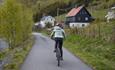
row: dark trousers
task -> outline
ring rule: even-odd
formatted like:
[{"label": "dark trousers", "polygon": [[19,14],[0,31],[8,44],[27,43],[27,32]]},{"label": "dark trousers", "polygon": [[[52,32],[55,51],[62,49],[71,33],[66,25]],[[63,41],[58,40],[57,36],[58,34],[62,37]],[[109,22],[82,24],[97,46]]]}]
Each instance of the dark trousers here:
[{"label": "dark trousers", "polygon": [[61,53],[61,57],[63,57],[63,52],[62,48],[63,42],[63,38],[55,38],[55,50],[58,46],[59,48]]}]

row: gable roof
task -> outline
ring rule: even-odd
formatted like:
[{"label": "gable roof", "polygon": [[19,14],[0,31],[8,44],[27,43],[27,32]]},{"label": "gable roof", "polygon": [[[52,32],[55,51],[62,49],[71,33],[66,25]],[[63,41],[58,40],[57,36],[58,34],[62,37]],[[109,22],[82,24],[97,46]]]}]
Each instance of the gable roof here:
[{"label": "gable roof", "polygon": [[78,8],[74,8],[65,16],[68,17],[75,16],[76,14],[80,12],[80,10],[85,6],[79,6]]}]

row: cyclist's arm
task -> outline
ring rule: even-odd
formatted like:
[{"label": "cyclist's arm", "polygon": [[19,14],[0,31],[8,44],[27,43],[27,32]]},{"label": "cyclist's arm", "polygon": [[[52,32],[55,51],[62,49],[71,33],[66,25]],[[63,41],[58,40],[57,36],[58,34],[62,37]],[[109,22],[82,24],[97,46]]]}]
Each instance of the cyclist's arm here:
[{"label": "cyclist's arm", "polygon": [[63,32],[62,32],[65,40],[66,37],[64,29]]},{"label": "cyclist's arm", "polygon": [[52,40],[55,32],[53,30],[50,36]]}]

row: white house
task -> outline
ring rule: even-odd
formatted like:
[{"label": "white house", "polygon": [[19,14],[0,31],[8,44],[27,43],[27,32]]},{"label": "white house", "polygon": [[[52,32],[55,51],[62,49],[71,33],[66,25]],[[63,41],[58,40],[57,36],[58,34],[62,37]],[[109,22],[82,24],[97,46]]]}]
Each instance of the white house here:
[{"label": "white house", "polygon": [[55,18],[51,16],[44,16],[43,18],[42,16],[41,23],[42,21],[45,25],[49,23],[50,24],[53,26],[54,26]]},{"label": "white house", "polygon": [[115,19],[115,7],[110,7],[112,8],[108,10],[110,11],[108,11],[106,16],[104,17],[106,18],[108,23],[110,22],[110,19]]},{"label": "white house", "polygon": [[34,24],[34,25],[39,28],[44,28],[46,25],[44,21],[41,21]]},{"label": "white house", "polygon": [[41,18],[40,22],[35,23],[34,25],[39,28],[45,28],[47,24],[51,24],[51,26],[54,26],[55,18],[54,18],[51,16],[45,16]]}]

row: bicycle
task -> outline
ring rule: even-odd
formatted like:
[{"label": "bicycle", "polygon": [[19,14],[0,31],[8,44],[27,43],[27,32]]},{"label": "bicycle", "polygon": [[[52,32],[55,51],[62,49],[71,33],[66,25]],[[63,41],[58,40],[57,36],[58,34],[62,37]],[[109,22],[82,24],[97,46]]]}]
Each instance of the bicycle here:
[{"label": "bicycle", "polygon": [[60,65],[61,57],[61,53],[59,47],[57,47],[56,50],[56,55],[58,63],[58,68]]}]

